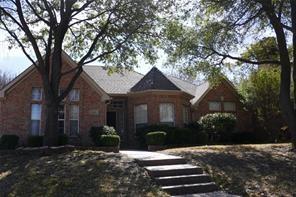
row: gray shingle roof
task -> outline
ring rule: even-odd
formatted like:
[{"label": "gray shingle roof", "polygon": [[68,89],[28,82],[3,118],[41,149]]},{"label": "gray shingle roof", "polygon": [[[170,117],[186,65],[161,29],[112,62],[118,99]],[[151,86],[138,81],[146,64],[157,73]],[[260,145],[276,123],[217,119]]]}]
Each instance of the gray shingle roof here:
[{"label": "gray shingle roof", "polygon": [[108,71],[103,67],[99,66],[94,66],[86,65],[83,67],[85,72],[98,84],[107,94],[128,94],[126,93],[130,91],[130,88],[134,86],[143,76],[142,74],[132,71],[124,71],[121,73],[113,73],[110,75],[108,75]]},{"label": "gray shingle roof", "polygon": [[114,73],[108,76],[108,72],[104,67],[98,66],[93,66],[87,65],[83,67],[85,72],[108,94],[126,94],[131,91],[137,91],[151,89],[174,90],[180,90],[194,96],[194,97],[191,101],[192,105],[199,100],[210,87],[209,81],[200,85],[196,85],[186,81],[170,76],[166,76],[160,71],[156,68],[151,70],[147,75],[143,75],[134,71],[124,71],[121,73]]}]

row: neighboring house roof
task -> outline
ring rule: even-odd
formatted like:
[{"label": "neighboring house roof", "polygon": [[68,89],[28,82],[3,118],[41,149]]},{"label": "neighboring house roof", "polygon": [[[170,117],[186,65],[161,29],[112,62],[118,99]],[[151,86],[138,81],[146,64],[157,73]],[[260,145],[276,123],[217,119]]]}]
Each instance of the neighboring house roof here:
[{"label": "neighboring house roof", "polygon": [[110,94],[127,94],[130,90],[131,86],[132,87],[143,78],[143,75],[134,71],[128,71],[126,70],[121,73],[116,73],[108,74],[108,70],[105,68],[101,66],[85,65],[83,68],[86,73],[107,93]]},{"label": "neighboring house roof", "polygon": [[180,91],[181,89],[179,88],[171,81],[160,71],[155,67],[153,67],[142,79],[131,88],[131,92],[135,92],[149,90],[175,90]]}]

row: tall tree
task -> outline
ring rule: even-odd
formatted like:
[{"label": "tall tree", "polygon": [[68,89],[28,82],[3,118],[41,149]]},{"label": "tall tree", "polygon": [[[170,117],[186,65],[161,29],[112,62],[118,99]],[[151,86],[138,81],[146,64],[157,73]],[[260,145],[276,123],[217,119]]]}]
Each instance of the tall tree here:
[{"label": "tall tree", "polygon": [[13,76],[5,72],[2,72],[0,69],[0,89],[1,89],[13,79]]},{"label": "tall tree", "polygon": [[[13,44],[18,45],[26,56],[32,63],[38,71],[42,79],[46,104],[46,113],[45,140],[45,145],[55,145],[57,142],[57,118],[58,105],[68,94],[79,77],[83,70],[83,65],[96,61],[119,68],[126,67],[130,67],[136,64],[137,56],[141,54],[153,61],[155,56],[155,52],[153,48],[153,44],[157,43],[157,27],[156,23],[160,13],[168,4],[164,1],[159,2],[152,0],[53,0],[2,0],[0,3],[0,28],[9,34],[9,41]],[[65,50],[77,61],[77,67],[67,71],[62,71],[62,51]],[[60,82],[63,77],[71,77],[71,79],[61,96],[58,93]],[[33,61],[36,57],[37,61]]]},{"label": "tall tree", "polygon": [[[293,148],[296,149],[296,115],[293,102],[290,96],[291,90],[296,96],[296,89],[291,89],[291,75],[295,85],[296,81],[296,69],[293,69],[293,74],[291,68],[296,68],[296,0],[251,0],[247,1],[239,0],[200,0],[195,4],[186,12],[186,16],[196,16],[187,23],[176,19],[168,23],[166,33],[168,39],[167,52],[170,54],[170,61],[185,64],[188,66],[197,66],[200,70],[208,72],[218,72],[228,64],[234,61],[239,61],[255,65],[269,64],[280,65],[281,72],[280,89],[280,106],[283,116],[287,123],[292,136]],[[275,35],[277,47],[279,52],[279,59],[269,59],[257,60],[241,57],[238,53],[246,44],[248,41],[259,38],[267,34]],[[292,58],[289,57],[288,44],[292,43]]]},{"label": "tall tree", "polygon": [[279,68],[273,68],[267,66],[254,71],[250,75],[247,79],[242,80],[239,86],[239,93],[243,96],[246,107],[252,112],[255,117],[255,122],[259,125],[253,124],[257,128],[266,133],[272,143],[273,142],[278,141],[280,129],[283,125],[283,123],[279,107],[279,99],[280,79],[280,75]]}]

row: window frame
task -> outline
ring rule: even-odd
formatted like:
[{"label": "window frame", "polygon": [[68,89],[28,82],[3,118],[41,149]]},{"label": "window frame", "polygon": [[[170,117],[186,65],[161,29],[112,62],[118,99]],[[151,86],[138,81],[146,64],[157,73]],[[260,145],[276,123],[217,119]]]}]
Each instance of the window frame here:
[{"label": "window frame", "polygon": [[[236,103],[232,101],[227,101],[223,102],[223,107],[224,111],[229,112],[236,112],[237,111],[236,107]],[[234,108],[235,109],[228,110],[230,109],[226,110],[225,108],[225,104],[233,104]]]},{"label": "window frame", "polygon": [[[220,101],[209,101],[208,103],[208,107],[209,111],[217,112],[221,112],[222,110],[222,106]],[[219,109],[218,110],[214,109],[211,109],[210,105],[211,107],[211,103],[214,103],[219,104]]]},{"label": "window frame", "polygon": [[[140,127],[142,126],[145,127],[143,126],[148,125],[148,104],[146,103],[140,103],[142,104],[138,104],[134,105],[134,126],[136,131],[137,127],[137,125],[142,125],[139,127],[137,128],[142,128]],[[146,106],[146,122],[137,123],[136,120],[136,108],[140,106]]]},{"label": "window frame", "polygon": [[[60,119],[59,116],[59,109],[58,112],[58,122],[63,121],[64,123],[63,135],[64,134],[66,133],[66,106],[63,102],[62,104],[59,105],[63,105],[63,107],[64,119]],[[59,128],[59,123],[58,126]],[[60,132],[59,134],[61,134]]]},{"label": "window frame", "polygon": [[[69,98],[70,103],[71,102],[79,102],[80,100],[80,90],[77,88],[73,88],[69,93],[68,97],[69,95],[68,99]],[[77,101],[76,99],[74,100],[70,99],[72,98],[71,94],[75,91],[79,92],[78,93],[78,97]]]},{"label": "window frame", "polygon": [[[80,131],[80,108],[78,104],[70,104],[69,107],[69,136],[72,137],[77,137],[79,135]],[[78,108],[78,118],[76,119],[72,119],[71,116],[71,107],[73,106],[77,106]],[[71,121],[77,121],[77,133],[74,135],[72,135],[71,128]]]},{"label": "window frame", "polygon": [[[42,120],[41,122],[42,118],[42,104],[38,103],[32,103],[31,106],[31,110],[30,125],[30,131],[29,135],[32,136],[41,136],[41,130],[42,126],[41,128]],[[33,105],[41,107],[40,108],[40,115],[39,119],[32,119]],[[32,128],[32,121],[39,121],[39,125],[38,134],[36,135],[31,134],[33,133],[32,130],[33,126]]]},{"label": "window frame", "polygon": [[[43,89],[40,87],[32,87],[31,94],[31,100],[34,101],[42,101],[43,97]],[[33,90],[36,89],[40,90],[40,98],[38,99],[33,98]]]},{"label": "window frame", "polygon": [[[174,116],[176,116],[175,111],[175,107],[174,103],[166,102],[161,102],[163,103],[159,103],[159,120],[160,124],[165,124],[173,126],[175,126],[176,117]],[[161,121],[161,106],[163,105],[167,105],[172,106],[173,116],[173,122],[165,121]]]}]

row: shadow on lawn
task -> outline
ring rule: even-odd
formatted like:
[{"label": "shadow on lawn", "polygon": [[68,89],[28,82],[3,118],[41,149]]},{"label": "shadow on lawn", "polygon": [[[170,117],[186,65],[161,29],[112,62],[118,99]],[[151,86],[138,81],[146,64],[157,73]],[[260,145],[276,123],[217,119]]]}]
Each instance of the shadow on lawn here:
[{"label": "shadow on lawn", "polygon": [[289,150],[279,150],[275,149],[266,151],[267,150],[248,147],[241,147],[232,146],[217,150],[209,148],[208,150],[204,151],[193,150],[191,151],[181,151],[176,153],[183,156],[184,156],[193,162],[193,163],[201,165],[213,178],[216,183],[220,185],[224,189],[234,194],[238,194],[246,196],[251,195],[260,195],[267,196],[271,194],[278,196],[296,196],[296,190],[295,186],[296,180],[296,156],[292,153],[287,153]]},{"label": "shadow on lawn", "polygon": [[146,173],[133,162],[128,159],[123,157],[119,154],[88,151],[74,151],[65,153],[57,154],[47,156],[17,155],[0,155],[0,196],[22,196],[26,195],[31,196],[119,196],[123,195],[134,196],[157,196],[162,195],[149,179]]}]

